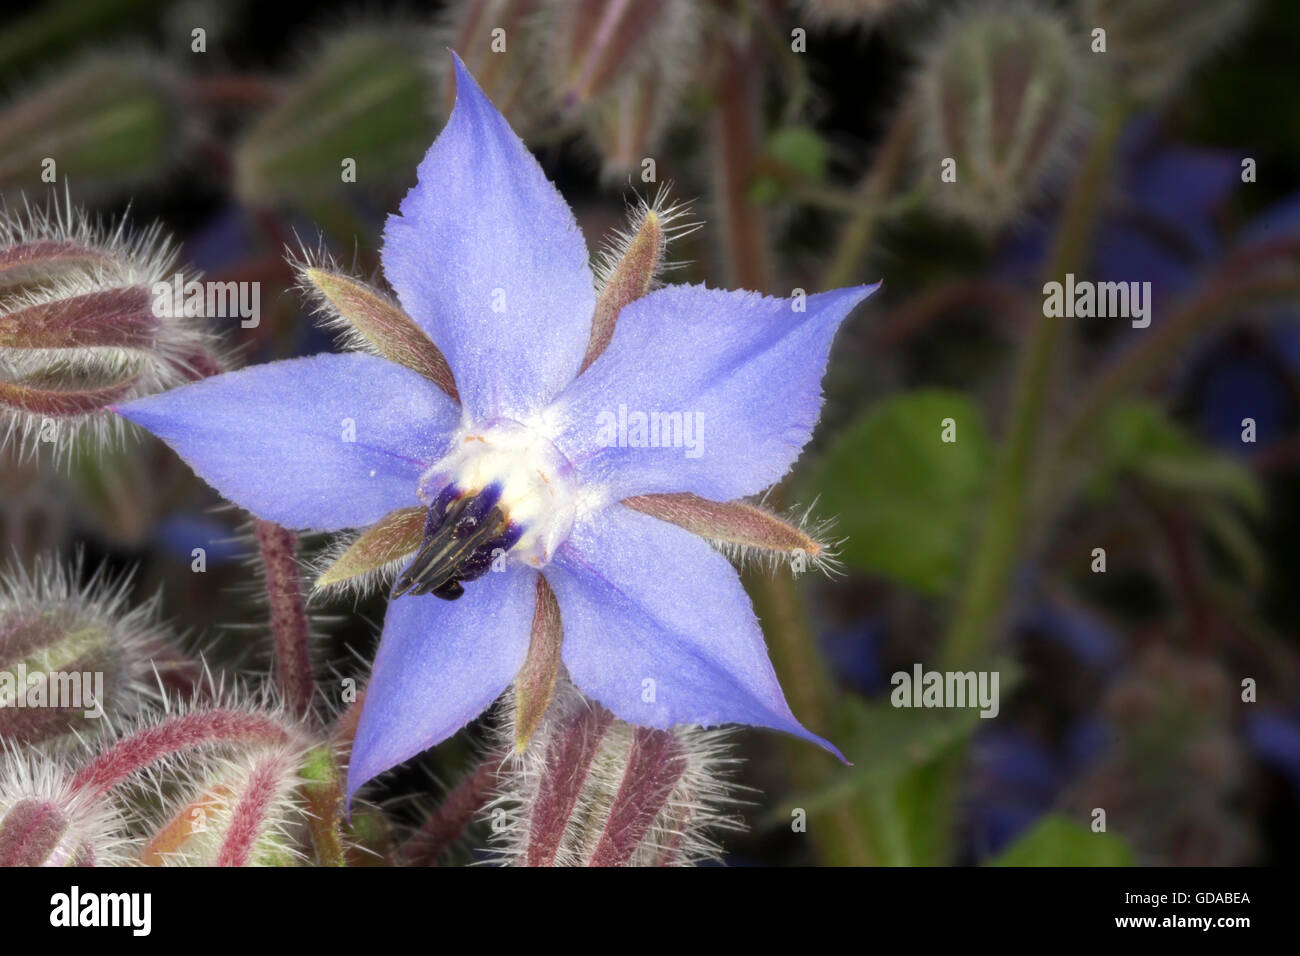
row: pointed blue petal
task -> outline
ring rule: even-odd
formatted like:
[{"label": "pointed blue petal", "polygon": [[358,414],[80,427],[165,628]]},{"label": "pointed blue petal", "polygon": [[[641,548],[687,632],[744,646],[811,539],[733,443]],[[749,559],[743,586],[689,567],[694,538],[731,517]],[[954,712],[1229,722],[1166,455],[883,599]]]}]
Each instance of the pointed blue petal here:
[{"label": "pointed blue petal", "polygon": [[701,539],[677,527],[616,504],[581,523],[544,573],[558,600],[564,632],[561,656],[576,687],[627,722],[659,728],[680,724],[712,725],[738,723],[773,728],[800,736],[844,758],[834,746],[803,728],[788,709],[747,596],[731,563]]},{"label": "pointed blue petal", "polygon": [[571,211],[533,157],[456,57],[457,100],[449,121],[418,168],[418,182],[386,223],[382,256],[384,272],[407,312],[421,325],[449,360],[462,402],[477,421],[505,415],[523,417],[556,396],[576,375],[587,345],[595,299],[587,248]]},{"label": "pointed blue petal", "polygon": [[[809,296],[797,312],[798,300],[776,299],[752,293],[711,290],[700,286],[668,286],[624,307],[608,349],[547,411],[558,444],[586,482],[608,484],[615,498],[648,493],[691,492],[716,500],[729,500],[757,493],[782,478],[810,437],[822,406],[821,382],[833,337],[841,322],[877,286],[862,286]],[[637,415],[650,424],[638,437]]]},{"label": "pointed blue petal", "polygon": [[536,591],[536,571],[518,567],[490,573],[466,585],[463,597],[451,602],[432,595],[400,597],[389,602],[383,635],[370,680],[349,763],[347,787],[348,797],[371,778],[448,738],[483,711],[506,689],[522,667],[528,648]]},{"label": "pointed blue petal", "polygon": [[118,406],[115,411],[166,441],[218,493],[259,517],[290,528],[327,531],[369,525],[392,510],[417,504],[416,489],[421,472],[441,455],[461,413],[442,390],[413,371],[366,353],[320,355],[250,367]]}]

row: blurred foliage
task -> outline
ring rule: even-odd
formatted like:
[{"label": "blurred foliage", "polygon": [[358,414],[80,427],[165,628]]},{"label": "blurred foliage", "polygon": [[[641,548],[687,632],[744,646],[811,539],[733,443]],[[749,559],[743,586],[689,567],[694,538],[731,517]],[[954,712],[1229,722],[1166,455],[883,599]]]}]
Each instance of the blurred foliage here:
[{"label": "blurred foliage", "polygon": [[1049,814],[988,864],[995,866],[1128,866],[1134,863],[1133,853],[1121,838],[1105,833],[1096,833],[1070,819],[1058,814]]},{"label": "blurred foliage", "polygon": [[[916,110],[928,57],[968,3],[932,2],[810,5],[748,2],[655,3],[645,29],[613,31],[631,49],[632,84],[601,68],[587,74],[556,33],[576,7],[529,0],[442,3],[436,12],[336,4],[167,4],[157,0],[57,0],[12,13],[0,33],[0,189],[11,208],[64,189],[99,216],[159,217],[208,276],[262,282],[262,326],[221,328],[240,364],[331,348],[294,292],[284,246],[308,245],[375,270],[380,231],[452,103],[444,46],[456,46],[575,207],[593,247],[631,193],[648,195],[670,180],[708,226],[672,244],[670,281],[721,283],[731,274],[763,292],[818,291],[833,263],[852,281],[886,281],[832,349],[823,424],[780,498],[815,505],[811,518],[836,518],[843,579],[748,577],[794,712],[843,748],[852,768],[746,733],[756,835],[732,844],[738,860],[900,864],[1103,865],[1285,861],[1300,851],[1300,598],[1291,583],[1300,537],[1300,323],[1293,294],[1279,294],[1266,310],[1227,297],[1212,317],[1098,407],[1098,425],[1060,461],[1050,460],[1079,400],[1197,293],[1216,262],[1249,263],[1263,245],[1300,242],[1300,101],[1300,4],[1261,1],[1237,31],[1154,45],[1129,38],[1122,69],[1091,51],[1069,51],[1070,70],[1040,76],[1034,57],[990,56],[986,32],[960,37],[961,115]],[[59,474],[6,453],[0,477],[0,529],[17,555],[81,548],[114,566],[140,565],[139,595],[161,588],[166,610],[215,667],[264,671],[269,648],[248,636],[263,620],[242,521],[159,445],[135,443]],[[860,668],[880,674],[940,660],[960,589],[994,571],[1007,582],[980,646],[982,666],[1003,674],[1001,715],[982,722],[970,711],[902,709],[860,693],[818,638],[834,629]],[[1159,304],[1149,331],[1071,319],[1039,379],[1016,376],[1041,327],[1041,275],[1064,247],[1090,276],[1115,267],[1156,283]],[[952,205],[926,151],[942,119],[959,139],[993,135],[1021,113],[1049,123],[1055,149],[1000,167],[996,207]],[[475,729],[396,771],[382,786],[394,810],[360,812],[354,823],[386,846],[420,822],[434,793],[473,763]],[[372,654],[383,601],[370,598],[320,623],[319,670],[359,677]],[[998,569],[974,561],[998,470],[1026,479],[1012,506],[1024,523]],[[1081,2],[1031,3],[1052,37],[1086,40],[1086,10],[1120,6]],[[988,767],[971,758],[992,723],[1028,738]],[[1235,433],[1241,406],[1273,412],[1254,445]],[[508,53],[494,53],[479,17],[486,8],[510,26]],[[1099,147],[1091,177],[1078,175],[1100,123],[1114,116],[1118,135]],[[1037,413],[1024,459],[1009,453],[1020,407]],[[1250,332],[1250,355],[1223,348],[1221,328]],[[1087,570],[1090,550],[1104,541],[1112,564],[1104,576]],[[813,815],[807,841],[787,832],[794,807]],[[1087,829],[1095,806],[1111,807],[1108,834]],[[1259,703],[1240,702],[1241,676],[1259,679]],[[191,52],[190,29],[207,26],[210,50]],[[807,54],[789,50],[792,28],[808,28]],[[1178,19],[1180,30],[1218,22],[1212,12]],[[207,549],[209,572],[190,572],[193,547]],[[1258,182],[1239,181],[1244,156],[1258,160]],[[639,180],[642,156],[657,160],[656,181]],[[592,80],[577,100],[564,94],[576,75]],[[41,181],[44,158],[57,158],[57,183]],[[1007,89],[1054,93],[1005,103]],[[344,181],[342,160],[356,160],[356,183]],[[1075,196],[1087,215],[1062,214]]]},{"label": "blurred foliage", "polygon": [[955,712],[897,709],[887,701],[847,697],[842,700],[836,717],[834,737],[854,764],[832,784],[814,793],[793,796],[780,820],[790,820],[791,807],[801,807],[811,815],[823,815],[834,806],[846,804],[863,819],[874,862],[883,865],[933,865],[943,863],[949,849],[947,834],[933,823],[942,809],[936,803],[942,796],[942,788],[936,786],[936,760],[951,752],[969,736],[978,721],[975,711]]},{"label": "blurred foliage", "polygon": [[96,191],[113,191],[158,181],[166,174],[168,162],[179,154],[183,129],[182,108],[175,95],[176,78],[160,64],[138,56],[95,56],[45,85],[32,90],[0,113],[0,188],[31,182],[32,172],[53,158],[57,180],[77,184],[79,197],[93,196]]},{"label": "blurred foliage", "polygon": [[[841,432],[820,462],[811,469],[800,497],[818,501],[818,508],[838,516],[836,532],[846,537],[841,556],[851,565],[877,573],[928,594],[942,594],[954,585],[969,532],[973,506],[986,485],[991,448],[979,409],[970,398],[954,391],[923,390],[892,396],[871,409]],[[942,437],[951,426],[951,441]]]},{"label": "blurred foliage", "polygon": [[[236,152],[237,190],[251,202],[295,201],[313,209],[317,203],[339,199],[351,181],[373,195],[380,186],[391,190],[414,181],[414,169],[434,135],[432,83],[419,31],[388,25],[362,28],[329,37],[312,55],[308,69],[282,92],[278,102],[247,131]],[[345,181],[341,164],[348,159],[355,163],[355,179]]]},{"label": "blurred foliage", "polygon": [[1257,478],[1245,464],[1196,440],[1172,420],[1164,410],[1148,402],[1121,402],[1111,409],[1105,425],[1099,429],[1100,446],[1090,491],[1103,499],[1114,492],[1115,483],[1127,477],[1137,476],[1163,492],[1193,496],[1222,497],[1258,516],[1264,508],[1263,491]]}]

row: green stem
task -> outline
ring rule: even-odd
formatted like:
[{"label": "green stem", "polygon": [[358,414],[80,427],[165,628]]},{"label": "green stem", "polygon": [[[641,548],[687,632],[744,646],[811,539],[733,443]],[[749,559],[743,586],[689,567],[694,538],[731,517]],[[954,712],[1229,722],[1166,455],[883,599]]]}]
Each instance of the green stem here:
[{"label": "green stem", "polygon": [[[943,654],[949,667],[962,669],[986,656],[1002,616],[1021,543],[1028,509],[1038,472],[1037,457],[1042,419],[1064,329],[1063,318],[1043,315],[1035,324],[1023,354],[1007,430],[973,559],[950,626]],[[1103,113],[1082,164],[1071,187],[1045,275],[1048,280],[1058,280],[1084,264],[1115,143],[1123,124],[1124,110],[1112,107]]]},{"label": "green stem", "polygon": [[303,719],[309,715],[315,690],[315,684],[310,652],[310,628],[304,605],[300,572],[297,562],[297,540],[294,534],[271,522],[255,519],[255,534],[265,571],[265,584],[270,613],[270,627],[275,649],[274,673],[277,685],[290,712]]},{"label": "green stem", "polygon": [[[830,265],[824,273],[820,288],[831,289],[854,284],[858,281],[858,271],[882,214],[890,207],[883,201],[892,191],[906,159],[917,125],[916,113],[910,101],[900,107],[881,146],[856,191],[856,213],[843,228]],[[906,206],[916,201],[909,195]]]},{"label": "green stem", "polygon": [[[771,292],[772,276],[767,219],[763,210],[748,202],[747,189],[762,138],[758,111],[763,61],[752,37],[748,44],[728,47],[715,87],[716,109],[711,128],[715,202],[721,211],[728,270],[733,282],[745,288]],[[747,575],[751,594],[770,643],[774,664],[793,708],[807,726],[827,732],[834,687],[811,629],[795,583],[785,571],[769,575]],[[834,864],[863,865],[871,862],[862,821],[849,804],[834,808],[812,831],[822,859]],[[790,742],[790,769],[795,786],[801,791],[821,788],[839,770],[832,758],[802,741]],[[776,490],[772,504],[780,508],[781,489]]]},{"label": "green stem", "polygon": [[[829,671],[808,625],[806,610],[797,586],[788,572],[755,570],[746,573],[746,583],[767,636],[772,659],[791,708],[805,726],[822,733],[829,733],[831,724],[831,703],[836,695]],[[874,862],[861,816],[852,802],[840,802],[826,811],[826,817],[809,827],[821,859],[831,865],[864,866]],[[801,740],[791,740],[786,744],[792,781],[797,792],[813,792],[828,786],[833,775],[844,771],[825,753]]]},{"label": "green stem", "polygon": [[344,804],[343,775],[337,758],[330,744],[326,743],[314,748],[308,753],[300,774],[303,779],[300,790],[307,807],[308,826],[319,865],[333,867],[346,866],[341,831],[341,812]]},{"label": "green stem", "polygon": [[[766,635],[773,664],[792,709],[804,725],[822,734],[831,733],[836,687],[809,623],[805,604],[793,575],[784,570],[750,569],[743,577]],[[853,803],[839,803],[826,811],[826,817],[810,828],[821,859],[832,865],[865,866],[874,862],[870,843],[859,808]],[[827,787],[835,774],[844,772],[829,755],[801,740],[789,740],[787,750],[792,781],[797,792],[813,792]],[[786,504],[786,489],[779,485],[772,493],[768,503],[778,511]]]}]

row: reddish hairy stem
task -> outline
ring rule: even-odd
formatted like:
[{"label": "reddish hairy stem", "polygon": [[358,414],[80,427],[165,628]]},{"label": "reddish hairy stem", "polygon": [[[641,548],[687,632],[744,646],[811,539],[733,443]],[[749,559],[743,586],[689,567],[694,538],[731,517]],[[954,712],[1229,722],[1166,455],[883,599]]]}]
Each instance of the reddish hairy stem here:
[{"label": "reddish hairy stem", "polygon": [[762,154],[758,95],[761,90],[761,58],[754,43],[741,45],[724,44],[722,63],[717,75],[715,93],[717,103],[712,126],[715,201],[721,213],[730,277],[735,286],[770,293],[771,262],[767,241],[768,235],[763,211],[749,201],[748,192],[755,159]]},{"label": "reddish hairy stem", "polygon": [[239,867],[248,865],[258,838],[261,834],[271,811],[277,788],[277,783],[290,769],[283,753],[274,753],[256,762],[246,785],[232,813],[231,823],[220,848],[216,862],[218,867]]},{"label": "reddish hairy stem", "polygon": [[231,710],[218,709],[180,715],[126,737],[98,755],[81,769],[73,779],[72,788],[98,795],[103,794],[146,766],[179,752],[211,744],[242,744],[273,745],[294,743],[295,735],[281,723],[264,715]]},{"label": "reddish hairy stem", "polygon": [[449,793],[443,801],[398,851],[399,864],[405,866],[435,866],[439,857],[463,832],[486,802],[494,785],[502,758],[500,754],[491,754]]},{"label": "reddish hairy stem", "polygon": [[314,691],[314,679],[309,650],[310,633],[303,599],[300,572],[296,559],[296,536],[276,524],[258,519],[255,524],[255,531],[266,574],[266,589],[270,612],[270,624],[275,647],[275,675],[278,686],[290,711],[301,718],[308,714]]}]

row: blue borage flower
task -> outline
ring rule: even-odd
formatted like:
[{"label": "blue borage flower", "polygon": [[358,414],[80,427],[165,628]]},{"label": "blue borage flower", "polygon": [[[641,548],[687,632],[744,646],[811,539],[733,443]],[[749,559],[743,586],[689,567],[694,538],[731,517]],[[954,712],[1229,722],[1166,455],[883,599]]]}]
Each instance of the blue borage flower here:
[{"label": "blue borage flower", "polygon": [[[761,492],[785,474],[810,436],[821,407],[820,380],[837,327],[874,286],[842,289],[796,301],[689,286],[661,287],[620,308],[611,337],[601,323],[587,247],[569,207],[457,57],[457,99],[450,119],[418,169],[418,182],[386,224],[381,261],[402,307],[437,349],[405,339],[383,354],[327,354],[252,367],[121,406],[117,411],[165,440],[217,491],[262,518],[299,530],[392,529],[413,513],[422,523],[413,556],[395,584],[351,757],[347,791],[445,739],[488,707],[528,665],[530,696],[547,700],[561,661],[579,690],[628,722],[647,726],[749,724],[783,730],[839,751],[801,726],[783,698],[749,600],[730,562],[678,519],[663,520],[623,503],[663,495],[708,508]],[[698,455],[668,442],[611,441],[607,422],[623,408],[693,416]]]}]

